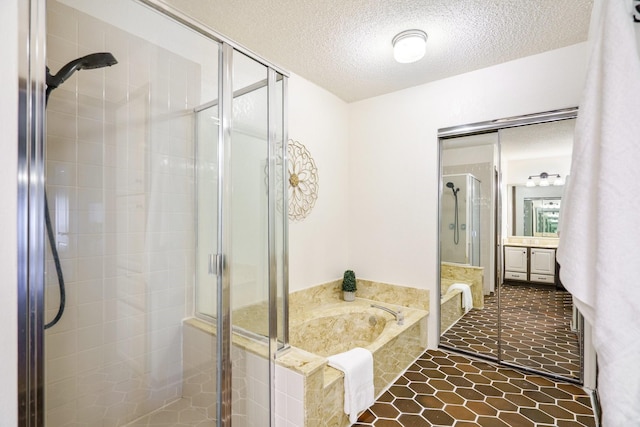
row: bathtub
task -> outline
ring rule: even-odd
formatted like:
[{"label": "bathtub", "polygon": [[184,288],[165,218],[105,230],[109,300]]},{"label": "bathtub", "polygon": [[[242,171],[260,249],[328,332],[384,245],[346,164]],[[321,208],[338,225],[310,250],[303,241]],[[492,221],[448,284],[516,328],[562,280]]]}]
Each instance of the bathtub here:
[{"label": "bathtub", "polygon": [[[307,354],[309,362],[313,360],[321,361],[322,381],[321,390],[305,390],[305,396],[307,419],[305,425],[322,425],[349,426],[348,419],[343,411],[343,373],[326,365],[326,358],[331,355],[343,352],[355,347],[366,348],[372,352],[374,364],[374,384],[376,397],[381,393],[426,349],[427,329],[427,311],[402,306],[404,317],[404,325],[398,325],[393,315],[383,310],[371,307],[371,304],[378,304],[397,311],[398,306],[357,298],[354,302],[336,302],[324,304],[311,309],[290,310],[290,321],[289,343],[294,351],[301,351]],[[312,384],[313,380],[306,382]]]}]

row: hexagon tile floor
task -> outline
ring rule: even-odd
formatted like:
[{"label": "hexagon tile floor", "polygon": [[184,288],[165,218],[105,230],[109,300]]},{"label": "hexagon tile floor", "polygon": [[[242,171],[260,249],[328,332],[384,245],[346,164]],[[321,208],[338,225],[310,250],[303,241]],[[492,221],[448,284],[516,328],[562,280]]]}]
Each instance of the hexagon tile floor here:
[{"label": "hexagon tile floor", "polygon": [[[556,290],[554,287],[504,283],[500,288],[502,360],[524,367],[568,378],[580,378],[580,348],[577,334],[571,329],[572,309],[572,300],[569,292]],[[485,308],[481,310],[471,310],[441,336],[440,344],[453,348],[494,357],[498,356],[498,305],[496,296],[485,296]]]},{"label": "hexagon tile floor", "polygon": [[474,427],[596,427],[589,394],[576,385],[555,381],[536,375],[530,375],[494,364],[438,350],[428,350],[366,411],[359,418],[354,426],[397,427],[420,427],[439,426]]}]

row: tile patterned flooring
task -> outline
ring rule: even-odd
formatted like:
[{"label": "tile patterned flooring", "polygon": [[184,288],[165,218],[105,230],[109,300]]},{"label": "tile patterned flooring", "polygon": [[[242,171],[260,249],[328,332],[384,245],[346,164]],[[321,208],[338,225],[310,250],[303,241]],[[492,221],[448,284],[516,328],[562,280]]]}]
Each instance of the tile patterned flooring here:
[{"label": "tile patterned flooring", "polygon": [[[492,363],[439,350],[428,350],[409,367],[388,390],[383,393],[372,407],[361,415],[354,426],[397,427],[418,427],[441,426],[468,427],[595,427],[596,423],[591,406],[590,396],[578,386],[524,373]],[[579,372],[578,345],[575,333],[570,330],[571,299],[568,293],[539,287],[503,285],[502,292],[503,351],[506,360],[555,374],[574,376]],[[497,305],[495,297],[485,297],[485,310],[472,310],[441,337],[441,342],[465,350],[497,356]],[[213,427],[216,423],[207,416],[207,408],[188,398],[184,398],[131,423],[130,427],[174,426],[179,427]]]},{"label": "tile patterned flooring", "polygon": [[572,384],[554,381],[537,375],[530,375],[494,364],[438,350],[428,350],[378,399],[374,405],[362,414],[354,426],[397,427],[418,427],[441,426],[468,427],[595,427],[596,423],[591,406],[590,396],[581,388]]},{"label": "tile patterned flooring", "polygon": [[[502,354],[503,360],[517,365],[568,378],[579,379],[580,369],[580,349],[577,334],[571,330],[572,303],[570,293],[550,287],[521,284],[503,284],[500,289],[501,294]],[[441,344],[453,348],[497,358],[498,353],[497,344],[498,337],[497,332],[497,298],[493,296],[485,297],[485,310],[472,310],[441,336]]]}]

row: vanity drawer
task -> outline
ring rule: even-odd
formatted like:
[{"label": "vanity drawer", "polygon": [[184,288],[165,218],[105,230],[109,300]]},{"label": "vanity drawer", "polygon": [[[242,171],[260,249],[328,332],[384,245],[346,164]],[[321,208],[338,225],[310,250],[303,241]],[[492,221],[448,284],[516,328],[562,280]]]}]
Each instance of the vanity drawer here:
[{"label": "vanity drawer", "polygon": [[505,271],[505,280],[515,280],[526,281],[527,279],[527,274],[522,272]]},{"label": "vanity drawer", "polygon": [[551,275],[536,274],[532,273],[530,276],[530,281],[534,282],[554,284],[555,282],[555,276]]}]

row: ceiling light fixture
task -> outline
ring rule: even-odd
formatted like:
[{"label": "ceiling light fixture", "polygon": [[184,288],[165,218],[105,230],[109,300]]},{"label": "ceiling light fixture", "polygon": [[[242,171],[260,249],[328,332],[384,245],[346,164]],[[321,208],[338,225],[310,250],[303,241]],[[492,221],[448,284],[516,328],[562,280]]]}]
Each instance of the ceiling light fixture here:
[{"label": "ceiling light fixture", "polygon": [[418,61],[425,55],[426,49],[427,34],[423,31],[414,29],[404,31],[398,34],[393,38],[392,42],[394,53],[394,59],[400,63],[410,63]]},{"label": "ceiling light fixture", "polygon": [[555,186],[559,186],[564,185],[564,181],[560,174],[549,174],[545,172],[540,173],[542,174],[537,175],[529,176],[525,186],[530,187],[535,187],[536,183],[532,178],[540,178],[537,185],[542,186],[550,186],[549,177],[556,177],[552,184]]}]

